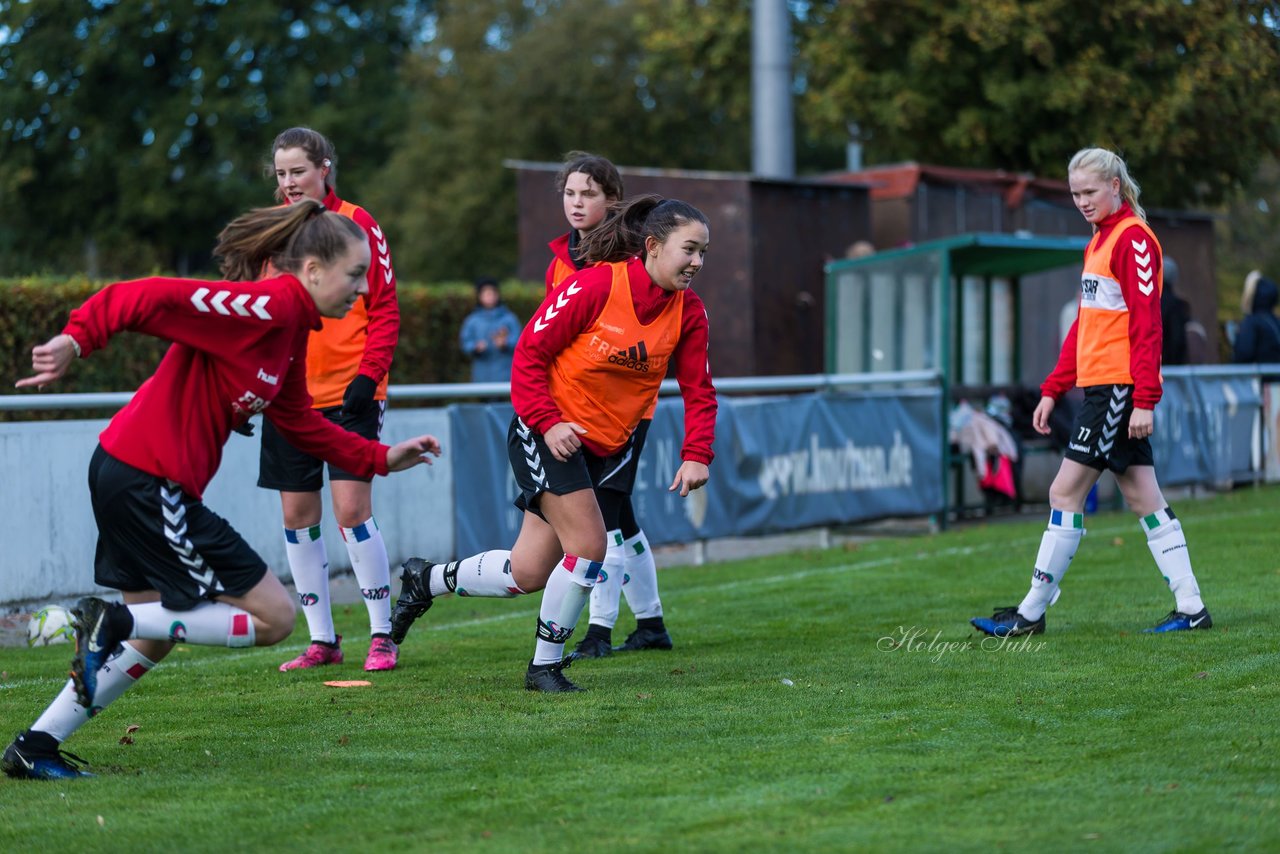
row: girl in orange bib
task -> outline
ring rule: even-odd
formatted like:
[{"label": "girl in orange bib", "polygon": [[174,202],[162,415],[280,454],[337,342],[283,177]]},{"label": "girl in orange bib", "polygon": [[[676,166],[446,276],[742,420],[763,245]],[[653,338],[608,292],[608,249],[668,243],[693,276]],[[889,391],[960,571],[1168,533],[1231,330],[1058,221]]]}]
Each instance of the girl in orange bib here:
[{"label": "girl in orange bib", "polygon": [[1147,632],[1162,632],[1210,628],[1212,623],[1193,572],[1181,523],[1167,504],[1156,479],[1149,437],[1154,429],[1154,408],[1161,396],[1160,362],[1162,346],[1160,302],[1163,280],[1162,250],[1138,200],[1140,190],[1120,156],[1101,148],[1077,151],[1069,163],[1069,185],[1076,206],[1095,230],[1084,256],[1078,317],[1066,337],[1057,365],[1041,387],[1043,396],[1032,417],[1037,432],[1049,434],[1049,418],[1059,398],[1075,385],[1085,389],[1085,402],[1075,422],[1064,460],[1050,490],[1051,516],[1034,565],[1030,590],[1018,606],[998,608],[990,618],[976,616],[970,622],[982,632],[999,637],[1043,633],[1046,609],[1058,599],[1060,584],[1084,533],[1084,502],[1103,470],[1110,469],[1129,507],[1137,514],[1157,566],[1175,598],[1175,608]]},{"label": "girl in orange bib", "polygon": [[513,365],[512,398],[515,415],[508,433],[509,457],[521,494],[515,504],[525,513],[518,540],[510,551],[494,550],[439,566],[414,558],[403,564],[401,593],[392,614],[392,638],[397,643],[436,597],[447,593],[507,598],[545,588],[537,624],[535,652],[524,682],[529,690],[559,692],[580,690],[563,675],[565,647],[590,596],[606,555],[606,530],[595,491],[621,471],[634,451],[635,430],[647,414],[670,365],[680,385],[685,407],[685,441],[670,488],[683,496],[707,483],[714,436],[716,401],[707,360],[707,319],[704,305],[688,286],[703,264],[710,237],[705,215],[687,203],[643,195],[611,209],[605,221],[582,240],[583,256],[593,265],[574,274],[547,296],[520,336]]}]

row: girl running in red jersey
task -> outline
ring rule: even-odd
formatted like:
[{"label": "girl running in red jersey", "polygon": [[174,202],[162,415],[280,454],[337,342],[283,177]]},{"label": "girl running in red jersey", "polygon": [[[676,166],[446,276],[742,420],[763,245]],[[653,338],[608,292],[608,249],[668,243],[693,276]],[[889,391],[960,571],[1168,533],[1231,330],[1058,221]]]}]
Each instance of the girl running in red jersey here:
[{"label": "girl running in red jersey", "polygon": [[1045,612],[1058,598],[1059,586],[1083,536],[1084,502],[1103,471],[1110,468],[1129,507],[1137,514],[1158,569],[1175,597],[1175,609],[1148,631],[1161,632],[1210,628],[1212,623],[1193,572],[1181,524],[1167,503],[1157,482],[1149,438],[1154,429],[1154,409],[1162,394],[1160,367],[1162,335],[1160,301],[1163,286],[1162,251],[1138,201],[1140,191],[1119,155],[1102,148],[1077,151],[1069,163],[1069,186],[1078,209],[1095,230],[1085,251],[1079,313],[1066,338],[1056,367],[1041,387],[1043,397],[1032,415],[1036,431],[1048,435],[1050,416],[1059,398],[1077,384],[1086,396],[1061,467],[1050,489],[1051,516],[1035,562],[1030,589],[1019,606],[998,608],[991,618],[975,617],[970,622],[982,632],[999,637],[1043,633]]},{"label": "girl running in red jersey", "polygon": [[[310,198],[361,226],[371,252],[366,289],[345,317],[329,318],[309,337],[306,364],[307,381],[314,407],[329,421],[371,440],[379,439],[385,413],[388,376],[400,324],[395,278],[386,237],[369,212],[335,195],[337,155],[329,140],[310,128],[296,127],[280,133],[270,149],[278,199],[288,205]],[[312,642],[299,656],[280,665],[281,671],[341,663],[343,655],[331,612],[328,557],[322,535],[323,459],[291,445],[268,420],[263,427],[258,486],[279,491],[282,505],[286,556]],[[399,654],[390,637],[390,571],[385,543],[372,512],[372,480],[330,463],[329,478],[334,513],[369,616],[371,640],[363,668],[367,671],[392,670]]]},{"label": "girl running in red jersey", "polygon": [[638,425],[654,400],[669,364],[673,364],[685,403],[685,441],[670,489],[684,495],[706,483],[713,454],[716,400],[707,362],[707,316],[701,300],[688,288],[704,261],[710,234],[705,215],[685,202],[644,195],[612,209],[604,222],[581,241],[587,263],[606,262],[583,269],[549,294],[520,337],[513,366],[512,401],[516,413],[508,432],[509,457],[521,494],[516,504],[524,513],[521,531],[511,551],[495,550],[438,566],[416,558],[403,564],[401,593],[392,614],[393,640],[399,642],[414,621],[431,606],[434,597],[448,593],[505,598],[545,589],[536,628],[535,653],[524,678],[527,689],[550,692],[581,690],[563,675],[565,643],[571,636],[606,556],[606,529],[596,495],[597,486],[625,468]]},{"label": "girl running in red jersey", "polygon": [[327,211],[320,202],[305,200],[294,205],[254,211],[237,218],[222,231],[216,251],[228,281],[216,282],[156,277],[108,285],[72,312],[62,333],[32,350],[34,375],[17,383],[17,387],[42,387],[64,375],[73,361],[105,347],[112,335],[129,330],[173,341],[156,371],[103,431],[89,468],[90,496],[99,532],[95,566],[95,583],[123,591],[123,604],[86,596],[76,605],[76,650],[70,681],[37,721],[5,750],[0,764],[9,776],[42,779],[85,777],[78,758],[60,751],[61,742],[140,679],[179,642],[230,647],[267,646],[283,641],[295,626],[295,609],[289,593],[247,542],[200,499],[221,461],[223,447],[231,432],[260,411],[295,446],[364,477],[409,469],[440,453],[439,441],[427,434],[388,447],[333,425],[312,408],[305,371],[307,339],[324,317],[342,318],[366,289],[371,254],[363,231],[349,219]]},{"label": "girl running in red jersey", "polygon": [[[591,594],[587,632],[573,652],[574,659],[603,657],[618,651],[672,648],[672,640],[665,625],[657,583],[656,564],[647,537],[638,524],[630,495],[653,414],[652,405],[635,430],[632,453],[624,468],[597,485],[597,497],[607,530],[607,549],[603,567]],[[581,254],[581,240],[604,220],[610,204],[620,201],[624,192],[622,178],[613,163],[597,155],[576,151],[569,154],[555,181],[571,231],[548,244],[553,256],[544,279],[550,293],[588,264]],[[637,628],[616,648],[612,646],[612,632],[619,614],[619,598],[623,593],[637,621]]]}]

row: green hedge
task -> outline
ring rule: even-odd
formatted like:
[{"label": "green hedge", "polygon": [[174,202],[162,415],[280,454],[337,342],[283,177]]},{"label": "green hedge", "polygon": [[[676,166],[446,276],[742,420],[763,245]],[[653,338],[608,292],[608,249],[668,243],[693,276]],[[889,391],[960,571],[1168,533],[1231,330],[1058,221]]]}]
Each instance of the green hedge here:
[{"label": "green hedge", "polygon": [[[467,382],[470,375],[469,363],[458,347],[458,333],[463,319],[475,307],[474,288],[468,283],[421,284],[400,282],[398,291],[401,319],[399,340],[392,368],[393,384]],[[13,381],[31,374],[31,348],[60,332],[70,312],[104,284],[81,277],[72,279],[52,278],[0,279],[0,354],[11,394]],[[132,391],[151,375],[168,345],[147,336],[125,333],[114,338],[107,348],[76,364],[62,381],[48,388],[47,392],[70,393]],[[523,322],[533,313],[545,292],[542,284],[511,282],[502,283],[503,299]],[[87,413],[79,411],[60,416],[84,418]],[[1,410],[0,419],[9,420]]]}]

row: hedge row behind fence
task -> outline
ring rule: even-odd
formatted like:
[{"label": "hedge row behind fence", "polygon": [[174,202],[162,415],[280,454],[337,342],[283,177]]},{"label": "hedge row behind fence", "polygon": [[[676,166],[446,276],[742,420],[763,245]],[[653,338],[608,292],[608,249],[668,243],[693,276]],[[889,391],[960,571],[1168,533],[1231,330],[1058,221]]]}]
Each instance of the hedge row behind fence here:
[{"label": "hedge row behind fence", "polygon": [[[399,283],[398,294],[402,326],[390,376],[393,384],[468,382],[470,375],[469,362],[459,349],[458,335],[463,318],[475,307],[474,288],[469,284],[428,285]],[[9,394],[22,393],[12,389],[13,382],[31,374],[31,348],[60,332],[70,312],[105,284],[81,277],[70,279],[50,278],[0,279],[0,357]],[[154,370],[169,344],[144,335],[125,333],[114,337],[106,348],[75,364],[63,379],[45,390],[51,393],[115,392],[135,390]],[[523,322],[528,319],[542,300],[544,285],[510,282],[502,285],[503,300]],[[103,413],[69,412],[43,412],[33,417],[86,418]],[[32,412],[0,412],[0,420],[25,420],[34,416]]]}]

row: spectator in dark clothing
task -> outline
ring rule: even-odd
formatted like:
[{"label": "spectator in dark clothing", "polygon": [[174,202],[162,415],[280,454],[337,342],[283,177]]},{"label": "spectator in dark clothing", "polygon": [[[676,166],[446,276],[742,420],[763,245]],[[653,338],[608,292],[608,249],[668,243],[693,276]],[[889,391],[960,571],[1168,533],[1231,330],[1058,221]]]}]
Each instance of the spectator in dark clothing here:
[{"label": "spectator in dark clothing", "polygon": [[1162,365],[1180,365],[1189,363],[1188,353],[1187,326],[1191,319],[1190,304],[1177,294],[1176,287],[1178,281],[1179,269],[1173,258],[1166,257],[1164,261],[1164,282],[1161,297],[1161,312],[1163,333],[1162,354]]},{"label": "spectator in dark clothing", "polygon": [[[1280,293],[1275,282],[1264,276],[1252,277],[1246,283],[1243,306],[1249,309],[1240,323],[1234,343],[1233,362],[1238,363],[1273,364],[1280,363],[1280,319],[1273,313]],[[1280,380],[1280,376],[1270,375],[1264,378],[1271,381]],[[1249,285],[1253,285],[1251,295]]]}]

